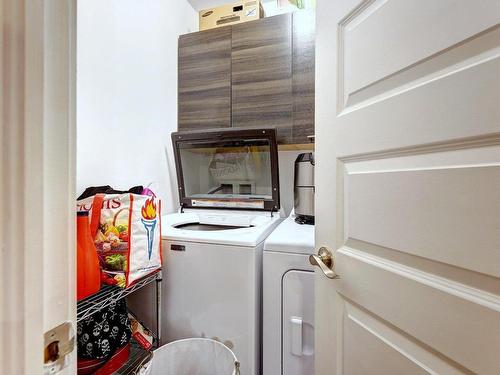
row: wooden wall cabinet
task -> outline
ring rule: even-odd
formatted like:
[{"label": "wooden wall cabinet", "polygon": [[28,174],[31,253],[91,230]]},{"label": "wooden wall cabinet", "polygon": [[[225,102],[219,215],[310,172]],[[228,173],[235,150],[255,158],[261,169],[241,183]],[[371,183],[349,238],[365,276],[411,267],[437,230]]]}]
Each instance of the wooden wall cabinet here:
[{"label": "wooden wall cabinet", "polygon": [[314,14],[310,12],[297,12],[201,32],[184,35],[179,38],[179,117],[178,130],[207,129],[233,127],[249,128],[273,126],[277,128],[278,142],[282,144],[309,143],[308,137],[314,133]]},{"label": "wooden wall cabinet", "polygon": [[293,41],[292,58],[292,86],[293,106],[292,111],[293,115],[292,136],[292,143],[301,144],[310,142],[309,136],[314,136],[315,102],[315,13],[302,11],[294,13],[293,20],[292,37]]},{"label": "wooden wall cabinet", "polygon": [[291,13],[280,16],[267,18],[257,21],[244,23],[233,26],[232,45],[232,125],[236,127],[261,127],[269,125],[276,126],[278,140],[283,143],[290,143],[292,135],[292,108],[293,104],[292,87],[292,26]]},{"label": "wooden wall cabinet", "polygon": [[214,128],[223,128],[231,126],[231,28],[225,27],[216,29],[184,35],[179,37],[178,54],[178,130],[190,130]]}]

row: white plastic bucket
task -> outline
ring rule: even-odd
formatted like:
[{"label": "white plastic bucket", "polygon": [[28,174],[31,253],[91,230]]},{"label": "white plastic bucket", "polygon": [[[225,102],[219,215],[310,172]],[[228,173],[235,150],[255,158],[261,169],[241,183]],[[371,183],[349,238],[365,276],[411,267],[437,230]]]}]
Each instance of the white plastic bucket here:
[{"label": "white plastic bucket", "polygon": [[159,348],[154,351],[152,360],[143,367],[138,374],[142,375],[239,375],[239,363],[233,352],[223,344],[215,340],[202,338],[192,338],[182,340],[174,341]]}]

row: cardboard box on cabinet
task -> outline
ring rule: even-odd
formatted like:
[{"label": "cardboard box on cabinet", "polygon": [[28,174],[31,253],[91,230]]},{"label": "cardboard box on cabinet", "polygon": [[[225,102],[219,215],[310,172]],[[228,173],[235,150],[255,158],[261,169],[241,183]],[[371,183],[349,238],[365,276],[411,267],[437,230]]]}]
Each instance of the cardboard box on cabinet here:
[{"label": "cardboard box on cabinet", "polygon": [[249,0],[245,1],[240,1],[216,7],[203,10],[199,12],[199,24],[200,30],[206,30],[228,25],[236,24],[259,19],[264,17],[264,11],[260,0]]}]

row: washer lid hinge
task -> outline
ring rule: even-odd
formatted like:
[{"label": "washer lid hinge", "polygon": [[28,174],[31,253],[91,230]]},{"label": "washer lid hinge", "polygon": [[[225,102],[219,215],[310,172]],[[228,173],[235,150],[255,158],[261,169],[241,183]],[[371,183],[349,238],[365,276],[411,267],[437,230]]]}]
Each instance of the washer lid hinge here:
[{"label": "washer lid hinge", "polygon": [[273,214],[276,208],[276,213],[277,211],[276,207],[272,207],[271,212],[270,210],[271,214],[271,218],[275,217],[274,216]]}]

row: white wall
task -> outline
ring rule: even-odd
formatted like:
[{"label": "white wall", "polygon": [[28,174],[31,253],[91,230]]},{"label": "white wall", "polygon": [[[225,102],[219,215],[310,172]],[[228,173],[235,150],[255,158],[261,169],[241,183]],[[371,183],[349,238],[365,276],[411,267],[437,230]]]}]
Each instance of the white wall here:
[{"label": "white wall", "polygon": [[[176,130],[177,118],[177,39],[178,35],[198,30],[198,15],[186,0],[105,0],[83,0],[78,2],[77,91],[77,195],[88,186],[109,184],[118,189],[126,189],[134,185],[157,182],[159,187],[157,192],[163,200],[163,214],[178,209],[177,183],[171,150],[170,133]],[[281,204],[287,215],[293,206],[293,165],[298,151],[279,151]],[[165,152],[167,147],[170,155],[168,161]]]},{"label": "white wall", "polygon": [[81,193],[86,186],[109,184],[118,189],[125,189],[131,186],[159,182],[158,193],[163,200],[164,213],[171,211],[178,206],[175,183],[175,175],[169,172],[164,148],[170,145],[170,133],[176,130],[177,118],[177,39],[178,35],[198,30],[198,15],[186,0],[83,0],[78,2],[77,59],[77,194]]}]

